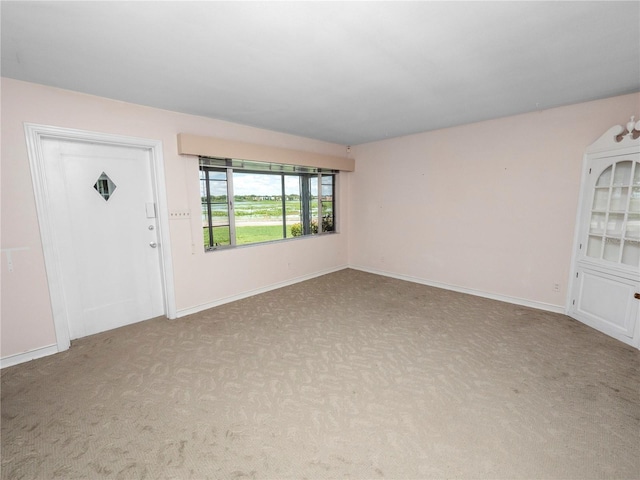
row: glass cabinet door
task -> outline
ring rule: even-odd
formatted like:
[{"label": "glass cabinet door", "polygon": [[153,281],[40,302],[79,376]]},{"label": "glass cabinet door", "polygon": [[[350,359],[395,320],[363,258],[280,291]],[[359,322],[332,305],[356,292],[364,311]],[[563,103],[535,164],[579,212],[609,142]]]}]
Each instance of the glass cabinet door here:
[{"label": "glass cabinet door", "polygon": [[627,160],[618,162],[610,166],[601,173],[594,188],[586,253],[586,257],[637,267],[640,263],[640,163]]}]

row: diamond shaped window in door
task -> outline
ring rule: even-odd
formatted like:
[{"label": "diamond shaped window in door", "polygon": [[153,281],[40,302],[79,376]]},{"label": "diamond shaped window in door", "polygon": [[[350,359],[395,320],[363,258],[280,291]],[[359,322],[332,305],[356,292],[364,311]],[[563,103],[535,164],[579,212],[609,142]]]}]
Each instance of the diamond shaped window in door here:
[{"label": "diamond shaped window in door", "polygon": [[100,176],[96,182],[93,187],[102,197],[107,202],[117,187],[104,171]]}]

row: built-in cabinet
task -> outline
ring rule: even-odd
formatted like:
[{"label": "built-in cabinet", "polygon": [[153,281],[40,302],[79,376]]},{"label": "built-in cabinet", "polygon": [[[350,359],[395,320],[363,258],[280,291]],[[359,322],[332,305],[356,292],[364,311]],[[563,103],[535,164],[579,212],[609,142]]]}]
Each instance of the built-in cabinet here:
[{"label": "built-in cabinet", "polygon": [[587,149],[584,161],[573,263],[573,270],[568,312],[572,317],[624,342],[640,348],[640,151],[640,123],[632,120],[625,126],[614,126]]}]

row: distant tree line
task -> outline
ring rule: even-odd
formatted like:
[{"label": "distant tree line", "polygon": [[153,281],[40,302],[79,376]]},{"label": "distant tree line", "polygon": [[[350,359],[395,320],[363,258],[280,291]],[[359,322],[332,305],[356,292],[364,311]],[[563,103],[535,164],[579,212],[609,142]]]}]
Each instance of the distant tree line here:
[{"label": "distant tree line", "polygon": [[[251,202],[274,201],[282,201],[282,195],[235,195],[235,202]],[[227,195],[220,195],[216,196],[210,196],[210,202],[217,203],[224,203],[227,199]],[[285,201],[300,201],[300,195],[293,194],[285,196]],[[204,196],[200,198],[203,203],[207,202],[206,201],[206,197]]]}]

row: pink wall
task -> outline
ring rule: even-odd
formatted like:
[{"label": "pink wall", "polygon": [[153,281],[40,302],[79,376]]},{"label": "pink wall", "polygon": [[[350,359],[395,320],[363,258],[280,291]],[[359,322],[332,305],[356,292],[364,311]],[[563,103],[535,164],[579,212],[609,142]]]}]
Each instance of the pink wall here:
[{"label": "pink wall", "polygon": [[[358,167],[350,178],[350,237],[349,262],[353,267],[433,284],[558,311],[564,311],[568,282],[582,162],[585,149],[611,126],[627,122],[630,116],[640,112],[640,94],[634,94],[366,144],[353,148]],[[560,284],[560,292],[554,292],[552,285]]]},{"label": "pink wall", "polygon": [[[205,254],[192,240],[201,238],[197,219],[170,221],[177,310],[187,312],[346,265],[395,276],[555,310],[564,310],[568,280],[583,150],[610,127],[640,113],[640,93],[356,146],[352,154],[357,160],[356,172],[340,175],[340,235],[259,246]],[[342,146],[204,118],[145,107],[2,78],[2,167],[1,190],[2,248],[26,248],[13,252],[14,272],[8,272],[5,253],[2,257],[1,358],[56,344],[23,127],[25,122],[154,139],[163,141],[169,210],[200,209],[196,158],[177,156],[176,136],[179,131],[339,156],[346,155]],[[553,292],[552,284],[560,283],[560,292]]]},{"label": "pink wall", "polygon": [[[19,247],[28,249],[13,252],[14,271],[9,273],[4,252],[2,258],[1,358],[48,347],[56,342],[23,126],[25,122],[159,140],[163,142],[169,211],[189,209],[199,213],[198,157],[182,157],[177,154],[177,134],[183,132],[345,157],[346,149],[342,146],[220,121],[140,106],[33,84],[2,78],[1,92],[2,106],[2,172],[1,187],[2,249]],[[177,309],[184,312],[304,277],[347,266],[346,208],[339,210],[341,234],[206,254],[198,243],[202,238],[198,214],[190,220],[170,220],[170,229]],[[348,199],[346,176],[339,192],[341,198]]]}]

